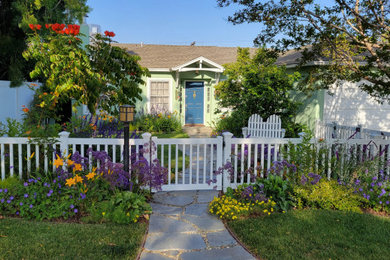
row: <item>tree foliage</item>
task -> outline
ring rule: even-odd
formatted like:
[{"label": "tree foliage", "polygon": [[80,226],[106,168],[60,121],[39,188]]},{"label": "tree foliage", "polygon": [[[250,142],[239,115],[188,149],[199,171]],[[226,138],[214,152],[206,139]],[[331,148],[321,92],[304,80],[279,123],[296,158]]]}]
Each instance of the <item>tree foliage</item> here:
[{"label": "tree foliage", "polygon": [[33,66],[33,62],[27,62],[22,58],[22,53],[27,47],[26,43],[27,37],[26,33],[29,29],[28,24],[63,23],[71,24],[77,21],[82,22],[84,16],[89,12],[89,8],[86,4],[87,0],[0,0],[0,80],[11,80],[11,86],[17,86],[24,80],[29,80],[29,72]]},{"label": "tree foliage", "polygon": [[125,104],[134,104],[137,99],[141,99],[139,83],[143,83],[142,76],[147,75],[147,69],[142,68],[138,63],[139,57],[128,54],[125,50],[111,45],[111,37],[106,35],[115,35],[107,31],[105,36],[97,35],[95,40],[85,48],[77,36],[79,32],[79,26],[75,25],[53,24],[48,24],[44,26],[29,24],[32,31],[28,44],[28,49],[22,54],[25,58],[36,62],[34,68],[30,74],[31,78],[42,78],[46,95],[41,94],[42,101],[38,106],[42,109],[54,110],[58,102],[73,99],[73,107],[83,104],[87,105],[90,112],[94,114],[98,108],[105,110],[110,114],[118,114],[118,105]]},{"label": "tree foliage", "polygon": [[234,114],[241,116],[237,120],[241,122],[241,127],[246,123],[251,114],[258,114],[265,119],[274,114],[281,116],[284,126],[291,125],[294,116],[296,115],[299,104],[291,100],[290,96],[290,92],[294,89],[293,84],[301,75],[297,72],[290,74],[286,73],[286,67],[275,65],[277,56],[275,52],[270,51],[263,48],[258,49],[252,58],[248,48],[238,48],[237,62],[224,65],[225,69],[224,74],[228,79],[219,83],[215,88],[219,106],[232,109]]},{"label": "tree foliage", "polygon": [[320,66],[312,72],[311,79],[320,79],[323,83],[322,87],[330,85],[339,79],[357,82],[361,80],[366,80],[360,87],[379,101],[390,100],[390,69],[389,65],[390,55],[390,0],[337,0],[325,3],[321,1],[309,0],[292,0],[288,1],[282,0],[261,1],[251,0],[217,0],[219,6],[223,7],[232,4],[237,4],[243,7],[228,18],[231,23],[238,24],[246,22],[251,23],[260,23],[262,29],[254,42],[261,45],[265,44],[282,51],[293,48],[303,48],[301,66],[311,61],[324,61],[325,66]]}]

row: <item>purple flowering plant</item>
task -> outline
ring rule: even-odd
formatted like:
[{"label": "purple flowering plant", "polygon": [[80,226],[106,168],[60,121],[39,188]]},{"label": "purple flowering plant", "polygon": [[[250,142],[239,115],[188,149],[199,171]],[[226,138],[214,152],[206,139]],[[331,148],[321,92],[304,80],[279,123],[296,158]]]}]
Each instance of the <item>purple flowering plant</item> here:
[{"label": "purple flowering plant", "polygon": [[354,189],[354,193],[361,195],[364,199],[364,207],[371,208],[376,211],[382,211],[390,213],[390,176],[386,174],[383,170],[380,170],[378,175],[371,176],[368,171],[365,171],[366,175],[359,178],[354,179],[353,183],[348,185]]}]

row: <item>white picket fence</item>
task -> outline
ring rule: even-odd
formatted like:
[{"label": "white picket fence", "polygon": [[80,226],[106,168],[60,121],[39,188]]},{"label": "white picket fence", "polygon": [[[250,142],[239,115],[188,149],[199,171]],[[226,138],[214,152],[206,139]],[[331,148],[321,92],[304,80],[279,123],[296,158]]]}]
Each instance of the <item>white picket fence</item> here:
[{"label": "white picket fence", "polygon": [[362,125],[352,126],[340,125],[335,122],[331,123],[325,123],[321,121],[317,121],[316,124],[315,134],[316,138],[333,139],[380,139],[390,140],[390,132],[376,130],[363,128]]},{"label": "white picket fence", "polygon": [[[147,144],[156,147],[156,152],[143,151],[142,155],[149,161],[157,158],[160,164],[168,169],[168,181],[162,188],[167,191],[174,190],[215,189],[219,190],[245,183],[251,183],[251,176],[262,176],[271,168],[274,161],[291,160],[284,157],[290,149],[296,149],[303,140],[299,138],[292,139],[272,138],[232,138],[232,133],[224,133],[223,137],[209,138],[192,138],[168,139],[153,137],[148,133],[144,133],[141,139],[130,139],[130,151],[138,156],[142,148]],[[4,137],[0,138],[1,179],[18,174],[21,179],[36,170],[42,170],[49,172],[54,169],[55,151],[61,151],[62,155],[78,152],[85,157],[92,158],[86,151],[90,148],[97,151],[106,151],[111,158],[113,162],[123,162],[123,139],[83,138],[69,138],[67,132],[62,132],[54,144],[37,144],[26,138],[12,138]],[[339,170],[358,160],[367,160],[380,153],[383,164],[390,160],[390,140],[383,140],[351,139],[347,140],[331,139],[318,142],[318,138],[311,141],[313,147],[318,151],[323,150],[322,155],[316,158],[318,166],[326,169],[326,174],[331,178],[332,170],[337,166]],[[228,162],[232,163],[233,170],[232,176],[225,170],[223,175],[216,175],[219,169]],[[338,164],[331,160],[335,157],[339,158]],[[89,169],[93,166],[90,159]],[[389,168],[386,168],[386,173],[389,174]]]}]

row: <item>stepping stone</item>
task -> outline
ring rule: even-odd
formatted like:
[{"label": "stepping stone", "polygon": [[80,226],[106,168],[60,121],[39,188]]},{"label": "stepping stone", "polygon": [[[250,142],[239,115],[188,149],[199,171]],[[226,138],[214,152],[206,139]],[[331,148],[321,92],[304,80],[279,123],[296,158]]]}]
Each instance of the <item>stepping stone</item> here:
[{"label": "stepping stone", "polygon": [[[154,202],[176,206],[183,206],[188,205],[194,202],[194,200],[193,196],[188,195],[188,192],[184,192],[178,193],[180,192],[176,192],[174,193],[161,193],[163,194],[156,193],[153,198]],[[196,192],[197,191],[191,191],[195,196]]]},{"label": "stepping stone", "polygon": [[205,249],[206,245],[203,239],[200,234],[194,234],[172,233],[158,233],[150,235],[149,234],[144,247],[148,250],[186,250],[201,249]]},{"label": "stepping stone", "polygon": [[218,193],[220,192],[213,190],[207,191],[199,191],[197,200],[199,204],[200,203],[207,203],[211,202],[214,198],[214,197],[218,197]]},{"label": "stepping stone", "polygon": [[237,242],[230,234],[227,230],[217,232],[209,233],[208,232],[207,237],[208,241],[211,247],[215,247],[232,245],[236,245],[238,244]]},{"label": "stepping stone", "polygon": [[167,206],[163,205],[154,203],[150,203],[150,204],[152,208],[153,213],[168,215],[177,215],[181,214],[182,210],[183,209],[179,207]]},{"label": "stepping stone", "polygon": [[185,208],[185,215],[206,216],[209,216],[208,209],[208,204],[191,204]]},{"label": "stepping stone", "polygon": [[161,232],[172,233],[191,232],[195,232],[197,231],[195,227],[189,224],[182,221],[163,216],[151,215],[149,225],[149,233],[154,233]]},{"label": "stepping stone", "polygon": [[156,253],[144,252],[146,251],[142,252],[141,256],[140,257],[141,260],[165,260],[172,259],[166,256],[161,255],[161,254]]},{"label": "stepping stone", "polygon": [[254,257],[241,247],[239,246],[235,246],[231,248],[214,249],[190,252],[186,252],[182,254],[181,254],[180,258],[184,260],[191,260],[208,259],[229,260],[238,260],[236,259],[245,260],[249,260],[255,259]]},{"label": "stepping stone", "polygon": [[195,225],[200,229],[206,231],[210,231],[225,230],[224,224],[217,217],[209,215],[205,216],[184,215],[182,218]]}]

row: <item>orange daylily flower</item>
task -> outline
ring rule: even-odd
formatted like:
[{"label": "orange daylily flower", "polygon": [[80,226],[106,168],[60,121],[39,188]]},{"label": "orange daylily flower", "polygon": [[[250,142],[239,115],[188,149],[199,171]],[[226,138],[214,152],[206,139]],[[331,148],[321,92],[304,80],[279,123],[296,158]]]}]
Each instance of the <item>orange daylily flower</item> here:
[{"label": "orange daylily flower", "polygon": [[70,187],[71,186],[76,184],[76,182],[75,178],[68,178],[70,179],[66,179],[66,185]]},{"label": "orange daylily flower", "polygon": [[80,183],[83,182],[83,178],[78,175],[77,174],[74,178],[76,182],[76,183]]},{"label": "orange daylily flower", "polygon": [[63,165],[63,161],[62,158],[61,158],[57,155],[56,154],[57,158],[54,162],[53,164],[56,166],[57,169],[58,167]]},{"label": "orange daylily flower", "polygon": [[70,166],[72,166],[74,163],[75,162],[69,159],[67,161],[67,165]]},{"label": "orange daylily flower", "polygon": [[82,171],[82,165],[77,163],[74,164],[73,172],[78,171]]},{"label": "orange daylily flower", "polygon": [[94,172],[90,172],[90,173],[86,175],[87,179],[89,180],[95,177],[96,175],[96,173]]}]

